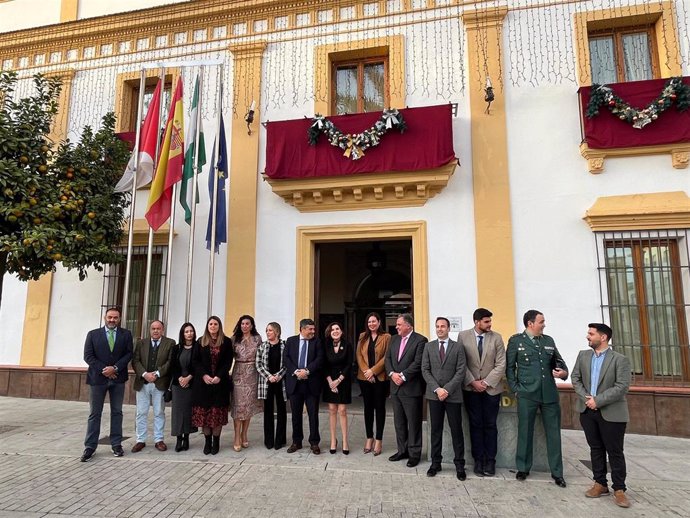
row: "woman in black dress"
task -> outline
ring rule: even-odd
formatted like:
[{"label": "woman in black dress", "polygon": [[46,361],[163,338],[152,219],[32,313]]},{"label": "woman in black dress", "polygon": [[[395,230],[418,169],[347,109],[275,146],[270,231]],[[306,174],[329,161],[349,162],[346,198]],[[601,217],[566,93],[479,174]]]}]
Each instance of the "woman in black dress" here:
[{"label": "woman in black dress", "polygon": [[335,454],[337,449],[336,422],[339,418],[342,435],[343,445],[343,451],[345,455],[349,454],[348,427],[347,407],[351,402],[351,371],[353,359],[353,347],[344,340],[342,328],[339,323],[332,323],[326,328],[325,335],[326,340],[325,353],[325,366],[324,371],[326,378],[323,400],[328,403],[331,442],[330,443],[330,453]]},{"label": "woman in black dress", "polygon": [[189,450],[189,436],[192,426],[192,401],[193,367],[193,357],[199,353],[195,343],[197,338],[195,328],[190,322],[181,325],[178,342],[173,350],[171,362],[172,394],[173,392],[172,407],[171,434],[177,437],[175,452]]},{"label": "woman in black dress", "polygon": [[192,412],[192,424],[203,429],[205,439],[204,454],[217,454],[219,450],[219,440],[223,425],[228,425],[228,409],[230,402],[231,381],[229,372],[233,357],[233,348],[230,338],[224,335],[221,320],[215,316],[211,316],[207,322],[204,334],[198,341],[198,353],[193,361],[195,382],[192,388],[193,405]]}]

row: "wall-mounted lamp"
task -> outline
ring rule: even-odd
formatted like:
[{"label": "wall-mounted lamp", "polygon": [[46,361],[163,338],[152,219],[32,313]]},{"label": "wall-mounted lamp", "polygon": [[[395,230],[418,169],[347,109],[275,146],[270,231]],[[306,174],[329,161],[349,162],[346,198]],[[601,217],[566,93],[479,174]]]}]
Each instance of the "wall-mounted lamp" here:
[{"label": "wall-mounted lamp", "polygon": [[252,135],[251,125],[254,121],[254,116],[256,104],[254,100],[252,100],[252,102],[246,115],[245,116],[244,120],[246,121],[248,130],[248,135]]},{"label": "wall-mounted lamp", "polygon": [[490,113],[490,107],[495,98],[490,78],[487,76],[486,82],[485,95],[485,100],[488,104],[485,113],[488,114]]}]

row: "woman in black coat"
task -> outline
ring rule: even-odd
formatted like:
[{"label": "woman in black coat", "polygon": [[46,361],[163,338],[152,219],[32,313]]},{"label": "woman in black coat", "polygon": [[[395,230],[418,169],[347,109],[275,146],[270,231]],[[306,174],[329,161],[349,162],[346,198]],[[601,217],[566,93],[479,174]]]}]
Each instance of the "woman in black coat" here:
[{"label": "woman in black coat", "polygon": [[233,348],[230,338],[224,335],[221,320],[215,316],[211,316],[207,322],[204,334],[198,341],[198,352],[193,363],[195,382],[192,388],[192,398],[193,402],[192,417],[193,425],[202,428],[205,438],[204,454],[217,454],[219,450],[219,440],[223,425],[228,425],[228,409],[230,402],[230,393],[232,389],[229,371],[233,360]]},{"label": "woman in black coat", "polygon": [[189,449],[189,437],[192,427],[192,387],[194,383],[194,359],[198,352],[197,338],[195,328],[191,323],[187,322],[181,326],[178,341],[172,352],[171,365],[172,391],[173,395],[172,404],[171,435],[178,437],[174,451],[179,452]]}]

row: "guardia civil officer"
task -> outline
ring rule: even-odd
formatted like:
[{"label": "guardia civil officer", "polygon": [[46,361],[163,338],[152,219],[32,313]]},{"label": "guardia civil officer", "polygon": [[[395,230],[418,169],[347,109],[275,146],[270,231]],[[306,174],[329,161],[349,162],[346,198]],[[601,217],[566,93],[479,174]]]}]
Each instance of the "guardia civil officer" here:
[{"label": "guardia civil officer", "polygon": [[563,468],[560,431],[561,425],[561,412],[555,378],[566,380],[568,376],[567,368],[552,338],[543,334],[545,319],[543,313],[536,310],[529,310],[523,315],[524,331],[511,337],[508,342],[506,357],[507,368],[506,373],[510,389],[517,394],[518,404],[518,438],[516,456],[517,480],[524,481],[529,474],[533,459],[533,436],[536,413],[540,409],[546,437],[548,461],[552,477],[559,487],[566,488],[566,483],[563,477]]}]

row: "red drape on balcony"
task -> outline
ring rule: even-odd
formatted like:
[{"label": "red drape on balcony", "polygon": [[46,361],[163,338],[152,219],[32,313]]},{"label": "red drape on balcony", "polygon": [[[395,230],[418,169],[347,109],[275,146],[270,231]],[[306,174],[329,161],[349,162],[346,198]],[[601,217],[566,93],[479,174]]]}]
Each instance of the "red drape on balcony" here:
[{"label": "red drape on balcony", "polygon": [[[451,104],[436,106],[404,109],[400,110],[407,124],[404,134],[393,128],[381,138],[380,144],[365,151],[365,155],[357,161],[343,156],[343,150],[330,145],[325,135],[321,135],[315,146],[309,146],[307,132],[312,123],[311,119],[302,119],[271,122],[267,123],[266,162],[265,172],[268,177],[276,179],[299,178],[361,174],[379,172],[402,172],[438,168],[456,159],[453,148]],[[328,117],[343,134],[359,133],[371,127],[381,116],[381,112]]]},{"label": "red drape on balcony", "polygon": [[[591,87],[581,87],[578,91],[581,97],[581,103],[584,138],[589,147],[598,149],[634,147],[690,142],[690,110],[681,113],[677,111],[675,105],[659,115],[658,119],[641,129],[635,129],[628,122],[621,120],[610,112],[605,104],[601,106],[598,115],[590,119],[586,117],[587,106],[589,102]],[[652,80],[618,83],[609,85],[619,97],[635,108],[642,109],[659,96],[663,89],[668,79],[656,79]],[[684,77],[684,83],[690,84],[690,80]]]}]

